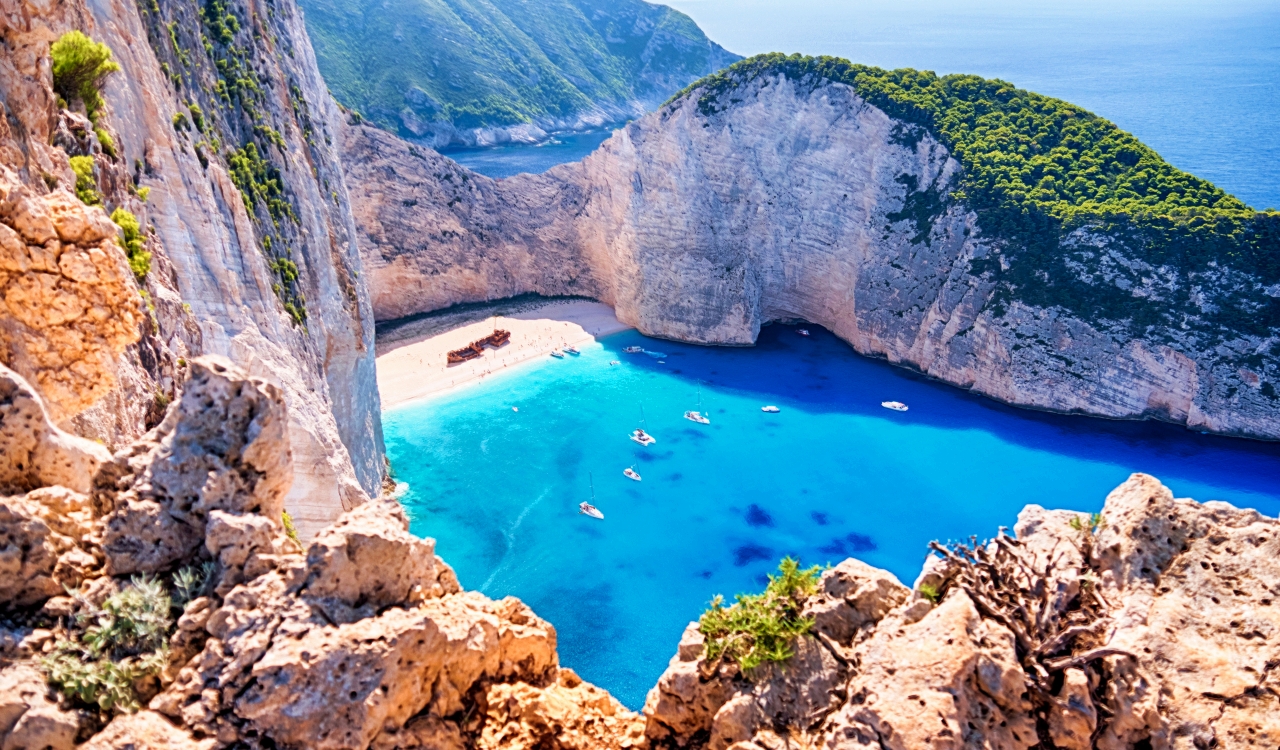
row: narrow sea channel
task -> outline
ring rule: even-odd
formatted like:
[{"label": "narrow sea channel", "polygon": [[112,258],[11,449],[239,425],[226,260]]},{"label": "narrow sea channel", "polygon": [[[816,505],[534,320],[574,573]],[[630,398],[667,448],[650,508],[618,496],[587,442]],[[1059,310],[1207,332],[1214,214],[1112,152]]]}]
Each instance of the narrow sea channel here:
[{"label": "narrow sea channel", "polygon": [[[1274,516],[1280,513],[1280,445],[1201,435],[1169,425],[1057,416],[1009,408],[852,352],[848,346],[817,326],[804,338],[792,326],[767,326],[755,348],[707,348],[654,340],[629,331],[583,347],[580,355],[526,366],[457,392],[400,407],[384,414],[388,453],[416,534],[438,538],[437,552],[455,568],[463,585],[496,598],[514,594],[557,627],[561,662],[637,710],[669,659],[687,622],[697,618],[712,595],[758,590],[783,554],[797,556],[806,564],[837,562],[850,555],[890,570],[909,585],[917,574],[929,541],[992,535],[1028,504],[1095,512],[1107,493],[1135,470],[1156,475],[1180,497],[1225,501]],[[645,449],[628,439],[642,412],[657,443]],[[577,514],[592,479],[603,522]],[[684,420],[683,411],[697,408],[699,395],[710,426]],[[910,411],[897,413],[879,406],[886,399],[908,403]],[[630,465],[643,477],[638,483],[621,474]],[[664,355],[623,353],[631,345]],[[779,414],[762,413],[766,404],[778,405]]]}]

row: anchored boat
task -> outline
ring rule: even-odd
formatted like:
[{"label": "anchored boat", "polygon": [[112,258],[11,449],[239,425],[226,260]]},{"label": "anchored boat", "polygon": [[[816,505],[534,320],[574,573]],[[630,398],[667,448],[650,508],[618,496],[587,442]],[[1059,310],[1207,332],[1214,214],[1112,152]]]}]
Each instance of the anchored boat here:
[{"label": "anchored boat", "polygon": [[575,355],[579,355],[580,351],[576,347],[572,345],[567,345],[564,349],[564,351],[570,354]]},{"label": "anchored boat", "polygon": [[593,478],[589,473],[591,492],[591,502],[582,501],[579,505],[579,513],[585,515],[601,520],[604,520],[604,515],[599,509],[594,506],[595,499],[594,490]]},{"label": "anchored boat", "polygon": [[896,401],[885,401],[881,405],[885,408],[901,412],[907,412],[909,407],[904,403]]},{"label": "anchored boat", "polygon": [[628,346],[622,350],[626,353],[640,353],[645,352],[643,348],[639,346]]},{"label": "anchored boat", "polygon": [[709,425],[711,420],[702,414],[702,410],[700,394],[700,387],[698,393],[698,409],[696,410],[686,411],[683,416],[686,419],[700,424]]},{"label": "anchored boat", "polygon": [[553,349],[551,353],[550,353],[552,357],[563,359],[565,355],[561,350],[557,348],[558,349]]},{"label": "anchored boat", "polygon": [[641,426],[632,432],[629,437],[633,441],[643,446],[647,447],[655,443],[657,439],[645,431],[646,422],[644,416],[643,409],[641,406]]},{"label": "anchored boat", "polygon": [[643,480],[642,479],[638,472],[635,471],[633,466],[624,469],[623,474],[628,478],[638,482]]},{"label": "anchored boat", "polygon": [[779,407],[772,405],[768,405],[761,407],[761,412],[772,413],[777,413],[780,411]]}]

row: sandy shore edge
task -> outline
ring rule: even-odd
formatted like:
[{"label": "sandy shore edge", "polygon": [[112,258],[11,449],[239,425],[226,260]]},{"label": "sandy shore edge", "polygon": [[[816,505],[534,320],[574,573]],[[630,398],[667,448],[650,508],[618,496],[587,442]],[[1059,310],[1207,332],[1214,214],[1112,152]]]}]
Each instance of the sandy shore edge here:
[{"label": "sandy shore edge", "polygon": [[[445,313],[396,325],[378,334],[376,345],[377,378],[383,410],[479,382],[487,376],[531,361],[548,357],[554,349],[578,345],[631,328],[618,320],[609,306],[590,300],[571,299],[496,303],[489,306],[471,306],[456,313]],[[512,333],[511,342],[497,350],[486,349],[482,357],[454,366],[447,366],[446,353],[489,335],[496,327]]]}]

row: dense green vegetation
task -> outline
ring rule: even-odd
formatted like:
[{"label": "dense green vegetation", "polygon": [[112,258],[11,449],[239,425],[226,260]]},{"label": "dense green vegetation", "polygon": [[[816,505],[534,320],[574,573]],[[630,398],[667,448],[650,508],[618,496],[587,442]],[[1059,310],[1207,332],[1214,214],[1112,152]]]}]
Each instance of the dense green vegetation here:
[{"label": "dense green vegetation", "polygon": [[801,615],[805,600],[816,591],[821,572],[820,566],[802,570],[798,561],[788,557],[781,560],[777,574],[769,575],[769,582],[764,592],[757,595],[738,594],[734,604],[725,608],[722,596],[717,595],[699,621],[699,630],[706,639],[706,659],[713,663],[723,658],[735,660],[742,671],[748,673],[767,662],[784,662],[792,656],[794,640],[808,632],[814,621]]},{"label": "dense green vegetation", "polygon": [[739,59],[708,40],[690,18],[668,7],[632,0],[352,0],[302,0],[321,73],[338,100],[382,127],[407,137],[425,134],[432,123],[448,122],[461,129],[518,124],[546,118],[570,118],[597,105],[620,109],[633,100],[657,103],[684,84]]},{"label": "dense green vegetation", "polygon": [[[1148,331],[1175,326],[1215,336],[1229,331],[1262,334],[1280,326],[1280,300],[1250,288],[1202,306],[1191,299],[1195,293],[1185,274],[1216,275],[1224,265],[1252,275],[1262,286],[1280,281],[1280,212],[1257,212],[1213,184],[1175,168],[1142,143],[1113,124],[1072,104],[971,75],[943,75],[907,69],[888,71],[835,58],[772,54],[748,59],[690,86],[676,98],[696,89],[701,113],[710,118],[734,102],[726,94],[758,76],[778,74],[813,88],[829,81],[851,85],[862,97],[902,123],[894,137],[912,146],[926,129],[942,142],[964,166],[958,186],[908,186],[908,204],[896,219],[912,218],[925,242],[932,222],[950,202],[961,201],[978,213],[980,228],[1004,250],[1007,268],[992,256],[974,263],[973,272],[989,274],[1000,281],[994,304],[1002,308],[1015,300],[1034,305],[1065,307],[1092,321],[1102,319]],[[1183,274],[1182,282],[1158,299],[1137,296],[1121,286],[1083,277],[1078,268],[1096,270],[1100,259],[1096,249],[1072,249],[1065,239],[1081,227],[1105,234],[1127,256]]]},{"label": "dense green vegetation", "polygon": [[95,120],[102,103],[100,90],[107,76],[119,70],[119,64],[112,59],[112,52],[106,44],[95,42],[80,31],[73,30],[64,34],[50,46],[54,91],[67,103],[71,104],[78,100],[83,102],[89,119]]}]

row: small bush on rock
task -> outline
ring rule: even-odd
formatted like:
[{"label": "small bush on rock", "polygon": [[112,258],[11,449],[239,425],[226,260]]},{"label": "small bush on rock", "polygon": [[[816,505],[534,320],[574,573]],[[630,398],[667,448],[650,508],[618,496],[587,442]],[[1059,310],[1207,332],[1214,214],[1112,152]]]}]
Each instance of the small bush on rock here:
[{"label": "small bush on rock", "polygon": [[146,576],[132,578],[130,585],[105,600],[100,607],[91,607],[77,617],[75,626],[66,638],[59,640],[50,654],[41,661],[49,681],[71,699],[96,707],[107,713],[131,712],[139,706],[136,686],[139,681],[158,674],[167,661],[167,640],[173,624],[171,614],[172,600],[161,582]]},{"label": "small bush on rock", "polygon": [[141,232],[140,224],[135,216],[124,208],[117,208],[111,215],[111,220],[121,228],[123,236],[119,241],[127,256],[130,267],[140,284],[149,272],[151,263],[151,253],[144,249],[144,239]]},{"label": "small bush on rock", "polygon": [[102,102],[100,90],[108,75],[121,69],[119,64],[112,59],[112,51],[106,44],[95,42],[80,31],[72,30],[61,36],[51,47],[52,68],[55,92],[67,102],[72,102],[78,99],[83,101],[89,118],[95,119]]},{"label": "small bush on rock", "polygon": [[808,632],[814,621],[801,615],[805,600],[816,591],[822,568],[816,566],[802,571],[798,561],[788,557],[781,561],[777,574],[769,575],[769,583],[763,593],[758,595],[737,594],[735,604],[725,607],[722,596],[717,595],[699,621],[699,630],[706,639],[706,657],[711,663],[726,658],[736,661],[743,672],[748,673],[766,662],[784,662],[793,655],[792,644],[796,638]]},{"label": "small bush on rock", "polygon": [[71,167],[76,176],[75,192],[78,198],[87,205],[97,205],[101,203],[101,196],[97,189],[96,179],[94,175],[94,160],[92,156],[74,156],[69,159]]}]

